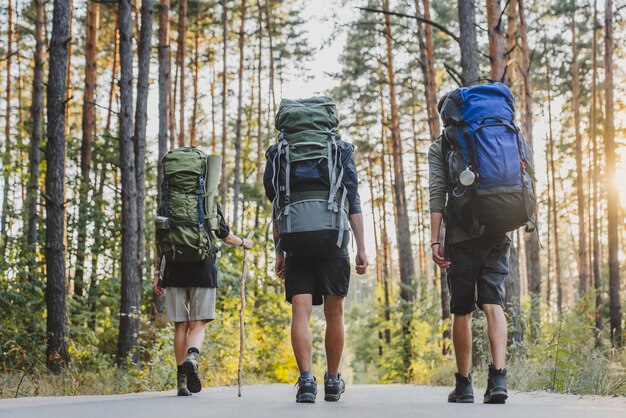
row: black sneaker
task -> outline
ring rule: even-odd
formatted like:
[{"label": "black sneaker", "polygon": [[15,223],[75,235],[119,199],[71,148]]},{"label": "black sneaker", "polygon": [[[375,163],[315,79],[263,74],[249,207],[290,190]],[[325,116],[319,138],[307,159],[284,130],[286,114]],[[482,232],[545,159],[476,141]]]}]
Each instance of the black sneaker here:
[{"label": "black sneaker", "polygon": [[191,394],[187,386],[187,377],[185,373],[178,372],[177,375],[177,396],[191,396]]},{"label": "black sneaker", "polygon": [[456,381],[455,389],[449,394],[448,398],[448,402],[453,403],[473,403],[474,399],[471,374],[465,377],[458,373],[455,373],[455,377]]},{"label": "black sneaker", "polygon": [[508,396],[506,380],[506,369],[497,369],[492,365],[490,363],[488,376],[487,387],[484,397],[484,403],[499,404],[504,404]]},{"label": "black sneaker", "polygon": [[317,392],[317,385],[315,376],[307,378],[300,376],[297,383],[296,403],[315,403],[316,396]]},{"label": "black sneaker", "polygon": [[201,382],[200,376],[198,370],[199,355],[196,353],[190,352],[192,353],[188,353],[186,358],[182,365],[187,381],[187,387],[191,393],[196,393],[200,392],[202,387]]},{"label": "black sneaker", "polygon": [[338,401],[343,393],[345,392],[345,383],[340,374],[338,374],[336,379],[329,378],[327,373],[325,373],[324,380],[324,385],[325,395],[324,400],[329,401]]}]

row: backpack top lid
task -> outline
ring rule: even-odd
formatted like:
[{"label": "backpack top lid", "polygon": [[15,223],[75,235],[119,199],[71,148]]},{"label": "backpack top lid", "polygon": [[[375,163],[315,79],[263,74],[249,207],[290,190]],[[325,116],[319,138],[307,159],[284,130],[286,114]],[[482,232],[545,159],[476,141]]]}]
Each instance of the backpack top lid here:
[{"label": "backpack top lid", "polygon": [[510,90],[505,84],[498,82],[468,87],[462,87],[455,90],[447,97],[442,106],[441,113],[441,118],[446,126],[453,124],[457,125],[462,124],[468,125],[481,122],[487,118],[496,118],[506,121],[513,121],[515,116],[515,108],[514,99]]},{"label": "backpack top lid", "polygon": [[324,96],[296,100],[286,99],[282,99],[280,103],[279,109],[275,117],[275,126],[278,131],[289,133],[308,131],[323,131],[335,129],[339,123],[339,119],[335,102],[332,98]]}]

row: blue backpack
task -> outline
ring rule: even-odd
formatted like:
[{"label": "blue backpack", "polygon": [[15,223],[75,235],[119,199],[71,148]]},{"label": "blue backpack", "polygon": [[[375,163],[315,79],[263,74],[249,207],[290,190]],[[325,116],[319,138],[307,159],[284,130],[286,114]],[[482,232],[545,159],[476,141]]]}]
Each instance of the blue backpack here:
[{"label": "blue backpack", "polygon": [[497,82],[484,85],[456,89],[444,100],[439,109],[444,125],[442,144],[448,168],[448,204],[446,210],[446,218],[455,217],[459,223],[472,237],[509,232],[525,225],[528,232],[535,228],[534,216],[536,209],[535,179],[531,153],[519,129],[515,124],[515,112],[514,99],[507,85]]}]

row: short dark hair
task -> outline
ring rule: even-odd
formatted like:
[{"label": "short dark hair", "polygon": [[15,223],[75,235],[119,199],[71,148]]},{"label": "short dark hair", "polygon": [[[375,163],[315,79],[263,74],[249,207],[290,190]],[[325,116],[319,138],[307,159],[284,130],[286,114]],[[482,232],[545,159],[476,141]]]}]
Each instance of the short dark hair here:
[{"label": "short dark hair", "polygon": [[442,108],[445,101],[449,96],[451,92],[447,92],[440,98],[438,103],[437,105],[437,109],[438,113],[441,113]]}]

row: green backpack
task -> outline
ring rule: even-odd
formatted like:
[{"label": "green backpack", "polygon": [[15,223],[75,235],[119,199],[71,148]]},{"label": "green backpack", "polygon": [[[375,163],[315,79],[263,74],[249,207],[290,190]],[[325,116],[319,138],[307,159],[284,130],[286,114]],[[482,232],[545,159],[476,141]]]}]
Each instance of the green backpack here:
[{"label": "green backpack", "polygon": [[[349,229],[348,218],[347,191],[342,181],[344,171],[341,162],[341,152],[338,142],[341,136],[337,130],[339,119],[335,103],[330,97],[314,97],[308,99],[294,100],[282,99],[275,120],[276,128],[279,132],[278,143],[273,146],[278,149],[272,162],[274,175],[273,184],[276,197],[273,202],[274,217],[281,239],[289,238],[289,234],[315,231],[334,230],[338,231],[337,247],[341,247],[345,231]],[[298,186],[305,184],[317,184],[323,186],[314,188]]]},{"label": "green backpack", "polygon": [[204,260],[213,252],[216,238],[214,234],[219,228],[216,200],[221,162],[221,156],[208,156],[199,149],[183,147],[168,151],[161,160],[164,176],[161,184],[162,200],[155,223],[157,228],[157,244],[161,254],[164,254],[168,261],[189,262]]}]

